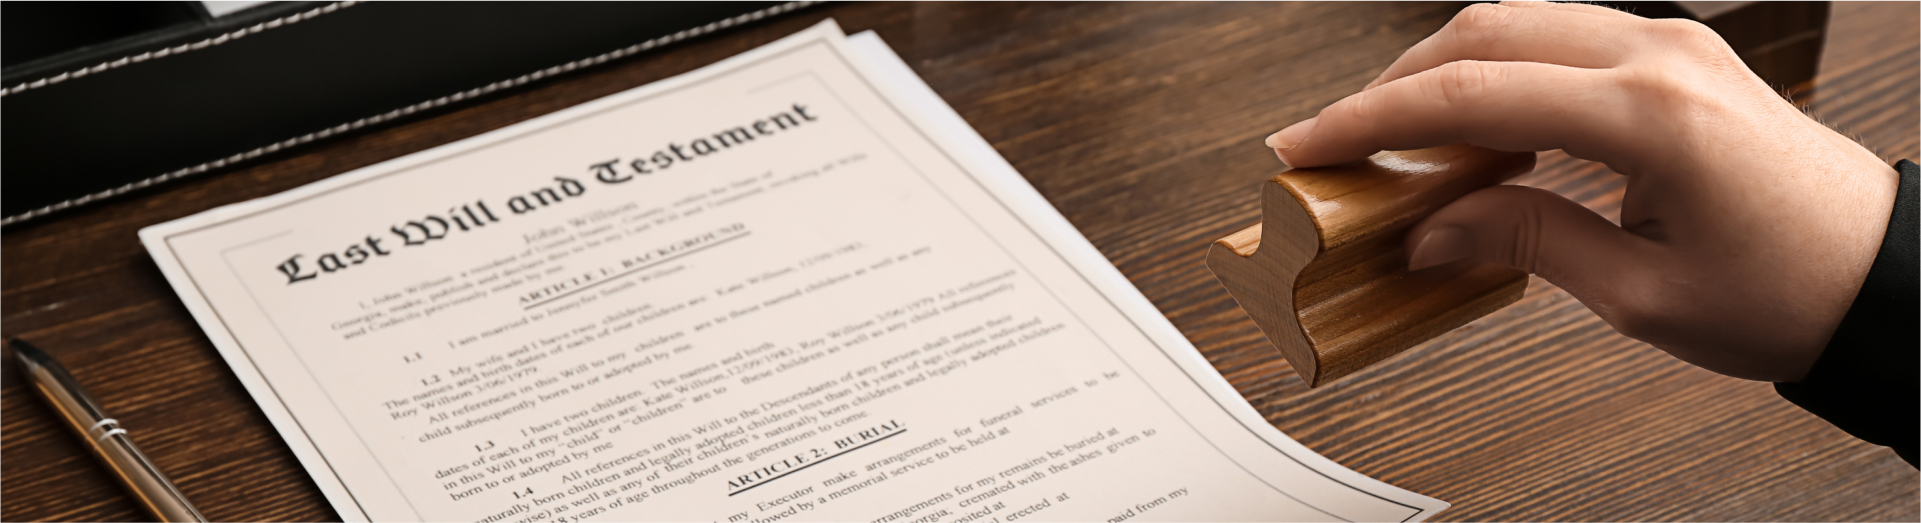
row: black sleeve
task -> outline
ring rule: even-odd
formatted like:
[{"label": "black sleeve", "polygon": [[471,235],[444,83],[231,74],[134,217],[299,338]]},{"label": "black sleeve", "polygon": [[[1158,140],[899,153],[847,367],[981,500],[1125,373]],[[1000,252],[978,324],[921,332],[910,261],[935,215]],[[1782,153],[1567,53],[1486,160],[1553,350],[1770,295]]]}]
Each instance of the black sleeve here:
[{"label": "black sleeve", "polygon": [[1881,248],[1857,297],[1817,362],[1801,382],[1774,385],[1781,396],[1854,436],[1871,443],[1889,447],[1912,466],[1916,464],[1917,443],[1921,441],[1921,335],[1921,292],[1917,288],[1918,226],[1917,178],[1921,170],[1915,163],[1905,160],[1896,164],[1900,180],[1895,206]]}]

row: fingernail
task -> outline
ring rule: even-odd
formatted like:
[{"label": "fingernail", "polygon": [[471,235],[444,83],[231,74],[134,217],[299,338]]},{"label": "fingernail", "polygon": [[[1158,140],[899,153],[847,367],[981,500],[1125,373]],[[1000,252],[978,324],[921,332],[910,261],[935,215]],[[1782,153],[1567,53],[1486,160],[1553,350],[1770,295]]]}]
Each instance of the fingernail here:
[{"label": "fingernail", "polygon": [[1266,138],[1265,145],[1278,150],[1287,150],[1298,146],[1311,132],[1315,126],[1318,118],[1311,118],[1286,127],[1280,131],[1273,134]]},{"label": "fingernail", "polygon": [[1455,226],[1443,226],[1430,231],[1416,245],[1410,255],[1408,265],[1409,271],[1416,271],[1468,258],[1474,253],[1474,239],[1466,230]]}]

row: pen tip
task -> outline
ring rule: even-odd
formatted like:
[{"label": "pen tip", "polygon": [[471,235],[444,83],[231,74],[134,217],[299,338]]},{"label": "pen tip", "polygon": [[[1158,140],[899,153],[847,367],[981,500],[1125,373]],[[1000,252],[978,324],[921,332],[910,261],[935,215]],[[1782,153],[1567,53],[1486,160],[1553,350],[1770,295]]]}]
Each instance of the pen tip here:
[{"label": "pen tip", "polygon": [[47,359],[44,352],[22,339],[18,338],[10,338],[6,341],[14,350],[17,359],[29,363],[38,364]]}]

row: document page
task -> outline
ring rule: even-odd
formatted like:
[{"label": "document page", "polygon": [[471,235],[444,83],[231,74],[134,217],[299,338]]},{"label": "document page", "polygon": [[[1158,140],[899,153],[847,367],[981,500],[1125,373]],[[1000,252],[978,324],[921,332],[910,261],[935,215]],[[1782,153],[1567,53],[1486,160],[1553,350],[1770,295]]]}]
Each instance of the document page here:
[{"label": "document page", "polygon": [[1447,505],[1353,473],[1291,441],[1262,419],[1152,306],[985,142],[875,36],[846,37],[830,22],[690,73],[276,195],[144,229],[141,238],[197,319],[344,519],[517,522],[630,521],[1034,521],[1299,520],[1401,521],[1422,519]]}]

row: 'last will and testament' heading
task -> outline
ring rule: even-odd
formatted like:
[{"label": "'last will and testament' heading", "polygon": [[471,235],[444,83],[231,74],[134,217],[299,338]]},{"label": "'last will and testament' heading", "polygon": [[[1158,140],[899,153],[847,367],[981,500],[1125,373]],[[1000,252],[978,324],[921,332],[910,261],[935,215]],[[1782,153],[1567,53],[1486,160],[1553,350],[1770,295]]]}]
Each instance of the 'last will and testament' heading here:
[{"label": "'last will and testament' heading", "polygon": [[[322,274],[341,271],[393,253],[397,247],[416,247],[447,238],[451,233],[469,231],[502,221],[504,214],[525,214],[584,195],[589,186],[578,180],[556,176],[552,185],[507,197],[502,205],[489,205],[485,198],[452,206],[443,214],[430,214],[389,227],[390,236],[376,232],[336,252],[328,251],[313,257],[313,265],[302,264],[303,254],[294,254],[274,268],[287,278],[288,285],[315,279]],[[799,128],[819,120],[819,115],[800,103],[793,103],[790,108],[747,124],[730,127],[683,143],[670,142],[648,155],[626,159],[618,158],[590,165],[587,169],[597,181],[607,185],[622,184],[644,176],[666,171],[677,165],[745,146],[757,140]]]}]

